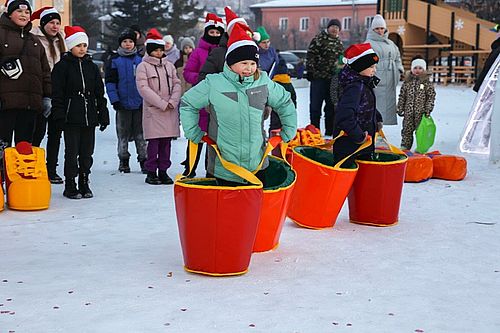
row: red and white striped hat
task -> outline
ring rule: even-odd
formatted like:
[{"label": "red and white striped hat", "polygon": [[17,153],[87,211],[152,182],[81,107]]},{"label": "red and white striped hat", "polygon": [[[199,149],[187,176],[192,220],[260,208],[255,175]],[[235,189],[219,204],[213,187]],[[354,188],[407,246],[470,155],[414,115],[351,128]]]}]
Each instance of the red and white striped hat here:
[{"label": "red and white striped hat", "polygon": [[209,27],[213,27],[217,29],[218,28],[222,29],[222,33],[224,31],[225,27],[225,25],[222,19],[215,14],[213,13],[207,13],[205,20],[204,28],[206,29]]},{"label": "red and white striped hat", "polygon": [[84,43],[88,45],[89,41],[88,36],[83,28],[79,26],[67,26],[64,28],[65,36],[65,41],[68,48],[70,50],[74,47],[80,44]]},{"label": "red and white striped hat", "polygon": [[258,51],[258,47],[256,43],[248,33],[248,26],[243,25],[239,23],[236,23],[233,28],[227,44],[228,47],[226,53],[226,63],[230,66],[240,61],[247,60],[252,60],[258,63],[259,57]]},{"label": "red and white striped hat", "polygon": [[32,13],[31,17],[30,17],[32,21],[38,19],[40,19],[40,24],[42,27],[46,25],[49,22],[54,19],[59,19],[57,20],[61,21],[61,17],[58,11],[53,7],[43,7]]},{"label": "red and white striped hat", "polygon": [[229,35],[230,34],[231,34],[234,24],[239,23],[244,25],[248,25],[245,19],[240,17],[235,13],[234,13],[228,5],[224,9],[225,13],[226,25],[226,29]]},{"label": "red and white striped hat", "polygon": [[354,44],[347,48],[344,53],[344,57],[343,61],[351,67],[354,71],[360,72],[374,64],[378,63],[379,59],[377,55],[369,43],[365,43],[361,44]]},{"label": "red and white striped hat", "polygon": [[161,33],[155,28],[153,28],[149,30],[146,36],[146,39],[145,44],[152,44],[165,45],[165,41],[163,39]]}]

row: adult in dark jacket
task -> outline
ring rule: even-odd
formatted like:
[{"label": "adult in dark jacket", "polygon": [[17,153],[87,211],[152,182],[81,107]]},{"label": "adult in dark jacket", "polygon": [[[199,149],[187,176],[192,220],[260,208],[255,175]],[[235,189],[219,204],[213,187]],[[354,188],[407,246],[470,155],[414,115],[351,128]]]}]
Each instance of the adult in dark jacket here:
[{"label": "adult in dark jacket", "polygon": [[488,72],[495,61],[500,54],[500,31],[497,35],[497,39],[492,43],[491,48],[492,50],[487,59],[481,72],[478,77],[474,86],[473,89],[476,92],[478,92]]},{"label": "adult in dark jacket", "polygon": [[[351,45],[346,51],[345,56],[348,62],[341,72],[339,78],[342,92],[335,115],[334,124],[335,127],[333,135],[336,136],[343,130],[347,135],[340,138],[336,141],[333,147],[334,159],[334,164],[351,154],[366,140],[368,135],[374,137],[376,131],[382,127],[382,117],[376,107],[376,98],[373,90],[380,79],[373,75],[375,74],[378,57],[368,43]],[[366,153],[373,151],[373,144],[369,149],[362,151]],[[346,162],[350,163],[352,159]]]},{"label": "adult in dark jacket", "polygon": [[339,59],[343,52],[343,46],[338,34],[341,28],[340,20],[333,19],[328,23],[327,28],[314,37],[308,48],[306,65],[307,69],[307,79],[311,82],[310,91],[310,121],[315,127],[320,128],[321,109],[324,101],[325,105],[323,110],[325,117],[325,135],[332,136],[333,128],[333,124],[334,106],[331,101],[330,94],[330,83],[333,75],[338,73],[337,67]]},{"label": "adult in dark jacket", "polygon": [[[94,196],[88,185],[88,179],[93,161],[92,157],[95,145],[95,127],[100,125],[100,130],[104,131],[109,124],[109,116],[106,99],[104,97],[104,86],[99,69],[93,62],[90,56],[86,54],[88,42],[88,37],[83,29],[79,27],[65,27],[66,43],[70,51],[65,53],[62,58],[55,66],[52,72],[53,91],[52,100],[52,115],[57,120],[64,120],[65,160],[64,164],[65,188],[63,195],[71,199],[90,198]],[[78,190],[74,179],[78,174]]]},{"label": "adult in dark jacket", "polygon": [[[50,110],[50,98],[51,92],[50,69],[44,48],[38,39],[29,32],[32,27],[30,20],[31,10],[30,3],[25,0],[14,0],[7,3],[7,11],[0,16],[0,63],[4,64],[8,59],[18,59],[17,67],[22,69],[21,75],[8,75],[3,70],[0,74],[0,140],[7,146],[11,146],[13,137],[16,144],[21,141],[32,142],[35,120],[38,113],[42,113],[44,104],[46,109]],[[13,72],[21,72],[14,70]]]},{"label": "adult in dark jacket", "polygon": [[145,173],[144,164],[147,158],[146,149],[146,142],[143,135],[142,116],[142,98],[138,91],[136,83],[136,68],[142,62],[142,58],[137,54],[137,49],[135,45],[136,39],[136,35],[134,31],[130,30],[126,30],[120,34],[118,39],[119,47],[116,54],[108,62],[106,68],[105,79],[107,95],[116,112],[116,130],[118,142],[117,147],[119,162],[119,166],[118,171],[126,173],[130,173],[130,167],[129,163],[130,155],[128,147],[130,137],[135,143],[137,155],[137,160],[140,164],[142,173]]}]

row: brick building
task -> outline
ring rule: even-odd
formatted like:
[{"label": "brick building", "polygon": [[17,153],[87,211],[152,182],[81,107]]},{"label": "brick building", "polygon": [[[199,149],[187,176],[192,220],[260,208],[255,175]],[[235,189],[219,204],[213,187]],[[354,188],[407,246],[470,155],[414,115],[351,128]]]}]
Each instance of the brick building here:
[{"label": "brick building", "polygon": [[346,45],[364,40],[366,33],[366,28],[370,25],[377,8],[377,0],[274,0],[249,6],[255,16],[256,24],[265,26],[275,47],[281,49],[305,49],[314,36],[321,30],[325,28],[330,19],[336,18],[342,23],[342,30],[340,36]]}]

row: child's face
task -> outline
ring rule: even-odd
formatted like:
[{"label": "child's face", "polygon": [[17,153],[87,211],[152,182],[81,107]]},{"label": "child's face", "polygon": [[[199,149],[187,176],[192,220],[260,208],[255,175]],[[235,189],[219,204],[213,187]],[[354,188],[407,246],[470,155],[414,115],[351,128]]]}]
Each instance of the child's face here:
[{"label": "child's face", "polygon": [[382,36],[385,34],[385,28],[381,27],[376,27],[378,28],[374,28],[373,31]]},{"label": "child's face", "polygon": [[73,47],[71,50],[72,55],[78,58],[81,58],[85,56],[87,52],[88,46],[86,43],[82,43]]},{"label": "child's face", "polygon": [[264,40],[258,43],[259,47],[260,48],[265,50],[269,49],[270,45],[270,40],[268,39],[266,40]]},{"label": "child's face", "polygon": [[257,68],[257,64],[255,61],[251,60],[245,60],[236,63],[230,66],[231,70],[236,73],[240,75],[242,77],[247,77],[251,76],[256,72]]},{"label": "child's face", "polygon": [[132,39],[126,38],[128,39],[124,39],[121,43],[120,46],[124,49],[129,51],[134,49],[135,45],[135,44]]},{"label": "child's face", "polygon": [[376,73],[376,64],[373,64],[373,65],[365,69],[359,73],[360,75],[369,77],[373,77]]},{"label": "child's face", "polygon": [[415,74],[413,75],[418,76],[424,73],[426,71],[420,66],[415,66],[412,70],[412,74]]},{"label": "child's face", "polygon": [[221,32],[217,29],[211,29],[208,31],[208,35],[214,37],[216,37],[221,36]]},{"label": "child's face", "polygon": [[10,18],[13,23],[20,27],[25,27],[29,22],[31,13],[29,9],[21,9],[19,8],[12,12]]},{"label": "child's face", "polygon": [[44,28],[45,32],[50,36],[54,37],[55,36],[59,33],[61,27],[61,23],[58,19],[54,19],[50,21],[44,26]]},{"label": "child's face", "polygon": [[185,54],[189,54],[192,53],[193,49],[191,46],[187,45],[185,47],[184,45],[183,51]]},{"label": "child's face", "polygon": [[163,59],[164,51],[164,50],[160,48],[158,48],[156,49],[150,53],[150,56],[161,59],[162,57]]}]

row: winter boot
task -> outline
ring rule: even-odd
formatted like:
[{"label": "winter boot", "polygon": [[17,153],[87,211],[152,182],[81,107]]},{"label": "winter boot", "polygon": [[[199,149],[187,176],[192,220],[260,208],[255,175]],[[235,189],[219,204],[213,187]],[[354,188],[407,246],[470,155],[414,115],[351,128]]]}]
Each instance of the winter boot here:
[{"label": "winter boot", "polygon": [[168,185],[173,184],[173,180],[169,177],[166,171],[167,170],[160,170],[158,174],[159,175],[159,179],[161,183],[161,184],[165,184]]},{"label": "winter boot", "polygon": [[82,197],[81,193],[78,191],[75,180],[74,178],[66,178],[65,183],[65,188],[62,195],[70,199],[81,199]]},{"label": "winter boot", "polygon": [[48,177],[51,184],[63,184],[63,179],[59,176],[55,170],[50,170],[49,168],[48,173]]},{"label": "winter boot", "polygon": [[81,173],[78,180],[78,184],[79,190],[83,198],[92,198],[93,196],[93,194],[90,188],[89,187],[89,175],[85,173]]},{"label": "winter boot", "polygon": [[161,183],[161,182],[157,175],[156,176],[156,172],[153,172],[147,171],[147,178],[146,176],[145,182],[151,185],[160,185]]},{"label": "winter boot", "polygon": [[141,171],[143,174],[147,174],[148,172],[145,168],[145,164],[146,160],[139,160],[139,164],[140,164]]},{"label": "winter boot", "polygon": [[129,159],[120,159],[119,170],[118,168],[119,172],[127,173],[130,173]]}]

